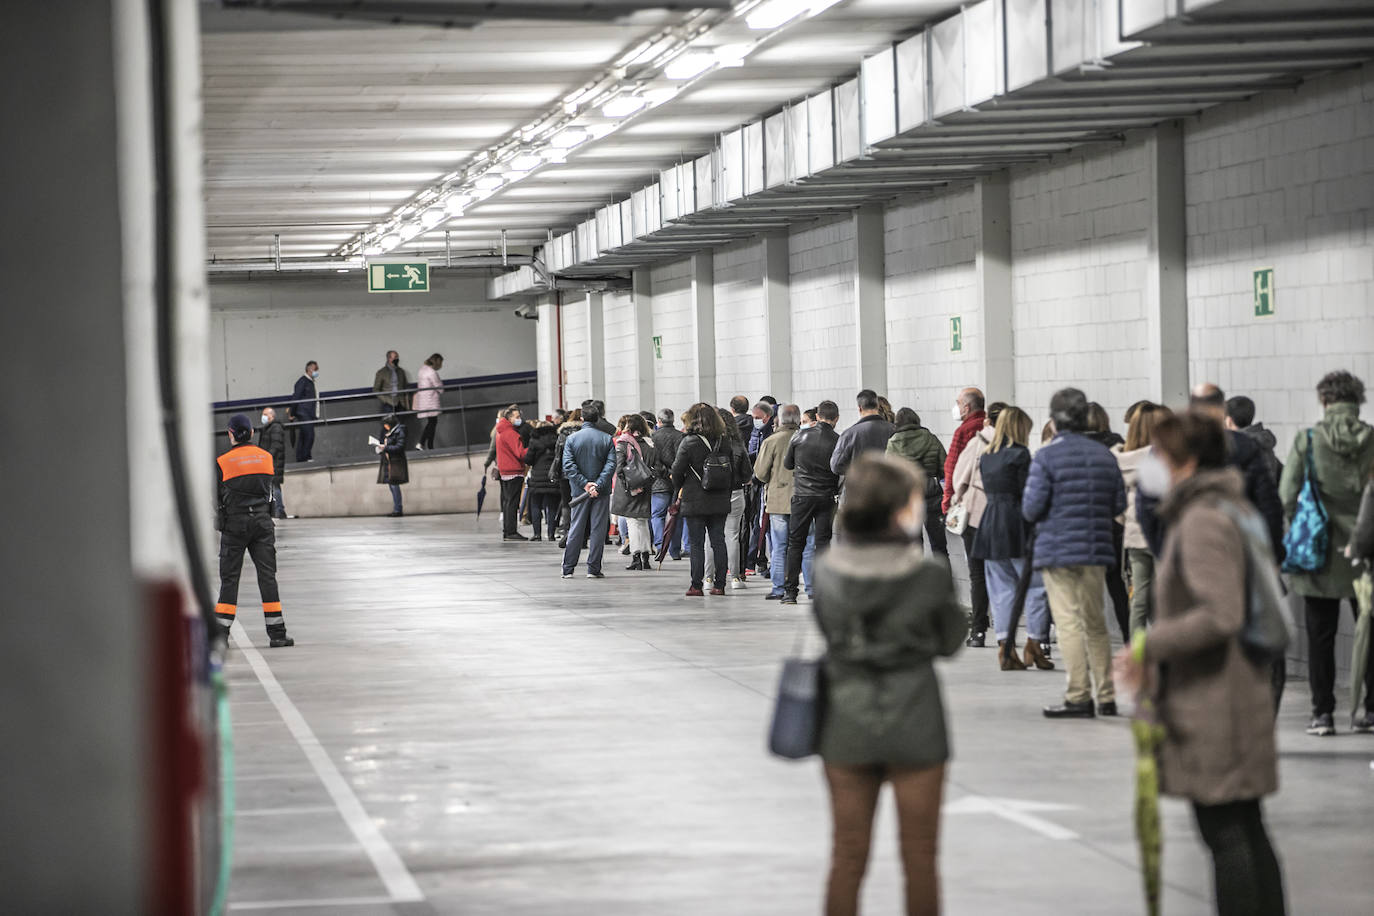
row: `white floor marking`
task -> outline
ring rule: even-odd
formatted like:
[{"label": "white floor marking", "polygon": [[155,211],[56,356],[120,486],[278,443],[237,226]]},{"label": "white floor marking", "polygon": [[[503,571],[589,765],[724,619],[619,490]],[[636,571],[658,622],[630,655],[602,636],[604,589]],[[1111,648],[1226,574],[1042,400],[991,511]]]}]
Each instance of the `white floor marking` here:
[{"label": "white floor marking", "polygon": [[230,903],[227,908],[236,911],[254,911],[284,909],[327,908],[357,906],[374,906],[402,902],[390,897],[370,897],[264,901],[253,901]]},{"label": "white floor marking", "polygon": [[275,816],[322,813],[335,813],[336,807],[329,805],[315,805],[311,806],[285,806],[273,808],[251,809],[236,809],[234,814],[238,817]]},{"label": "white floor marking", "polygon": [[[265,660],[244,634],[241,625],[236,622],[231,632],[235,645],[252,667],[260,682],[328,793],[345,822],[369,858],[390,895],[389,902],[410,902],[424,900],[423,893],[399,856],[382,835],[297,708],[283,690]],[[329,902],[311,905],[327,906]]]},{"label": "white floor marking", "polygon": [[1036,815],[1031,812],[1044,812],[1074,810],[1077,806],[1020,799],[968,795],[943,806],[942,813],[949,815],[972,814],[990,814],[1019,825],[1049,839],[1058,840],[1073,840],[1079,838],[1077,833]]}]

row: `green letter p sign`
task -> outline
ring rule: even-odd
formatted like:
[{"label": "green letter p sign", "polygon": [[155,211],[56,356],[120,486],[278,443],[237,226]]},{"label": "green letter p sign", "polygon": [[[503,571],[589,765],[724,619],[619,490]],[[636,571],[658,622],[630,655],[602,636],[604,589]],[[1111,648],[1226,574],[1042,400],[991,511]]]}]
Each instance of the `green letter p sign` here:
[{"label": "green letter p sign", "polygon": [[1274,268],[1265,268],[1253,270],[1254,316],[1259,317],[1265,317],[1274,315]]}]

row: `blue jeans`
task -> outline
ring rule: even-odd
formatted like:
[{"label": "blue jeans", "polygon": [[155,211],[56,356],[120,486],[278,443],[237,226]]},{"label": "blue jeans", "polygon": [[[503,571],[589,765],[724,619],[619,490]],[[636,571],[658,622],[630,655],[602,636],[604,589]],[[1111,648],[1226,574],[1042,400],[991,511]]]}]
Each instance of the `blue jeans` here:
[{"label": "blue jeans", "polygon": [[393,501],[393,511],[399,513],[403,511],[402,504],[402,497],[400,485],[394,484],[388,484]]},{"label": "blue jeans", "polygon": [[[665,529],[668,510],[673,500],[673,494],[665,492],[654,492],[651,497],[652,513],[650,521],[652,537],[655,551],[660,548]],[[669,547],[669,555],[674,559],[681,559],[687,527],[683,519],[679,519],[677,527]]]},{"label": "blue jeans", "polygon": [[[770,515],[771,552],[770,561],[770,573],[772,584],[771,594],[781,596],[784,592],[787,545],[790,515],[775,515]],[[814,582],[812,574],[812,562],[815,550],[814,531],[808,537],[802,560],[802,575],[808,596],[812,595],[814,588]]]},{"label": "blue jeans", "polygon": [[[1011,613],[1018,581],[1024,566],[1025,558],[985,560],[986,579],[992,611],[994,628],[998,641],[1007,637]],[[1031,580],[1025,603],[1026,632],[1028,637],[1046,643],[1049,637],[1050,617],[1045,589],[1041,572],[1036,569]]]},{"label": "blue jeans", "polygon": [[274,518],[286,518],[286,512],[282,492],[281,485],[274,482],[271,486],[271,496],[273,504],[272,513]]},{"label": "blue jeans", "polygon": [[600,573],[610,518],[610,494],[606,493],[594,499],[589,498],[572,507],[570,527],[567,536],[567,545],[564,552],[562,570],[565,575],[570,574],[576,569],[580,558],[582,542],[586,539],[589,543],[587,569],[589,573]]}]

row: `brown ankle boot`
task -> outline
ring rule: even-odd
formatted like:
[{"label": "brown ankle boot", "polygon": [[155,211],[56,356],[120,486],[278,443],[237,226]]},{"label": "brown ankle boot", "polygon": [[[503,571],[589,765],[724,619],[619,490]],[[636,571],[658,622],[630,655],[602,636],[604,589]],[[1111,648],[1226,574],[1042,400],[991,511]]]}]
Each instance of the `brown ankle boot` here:
[{"label": "brown ankle boot", "polygon": [[1021,671],[1026,670],[1027,666],[1018,658],[1014,645],[1008,649],[1004,640],[999,640],[998,645],[998,652],[1001,670],[1006,671]]},{"label": "brown ankle boot", "polygon": [[1023,660],[1027,666],[1032,665],[1041,670],[1055,670],[1055,665],[1044,653],[1038,640],[1027,638]]}]

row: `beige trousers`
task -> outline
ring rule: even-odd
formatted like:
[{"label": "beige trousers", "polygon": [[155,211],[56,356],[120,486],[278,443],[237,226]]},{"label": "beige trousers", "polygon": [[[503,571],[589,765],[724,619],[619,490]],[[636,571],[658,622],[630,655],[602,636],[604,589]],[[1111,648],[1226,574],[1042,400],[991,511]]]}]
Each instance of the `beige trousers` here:
[{"label": "beige trousers", "polygon": [[1089,703],[1094,699],[1093,682],[1096,686],[1097,703],[1115,702],[1115,695],[1111,672],[1111,649],[1104,614],[1105,567],[1100,566],[1046,567],[1042,571],[1051,614],[1057,629],[1060,652],[1067,669],[1066,703]]}]

